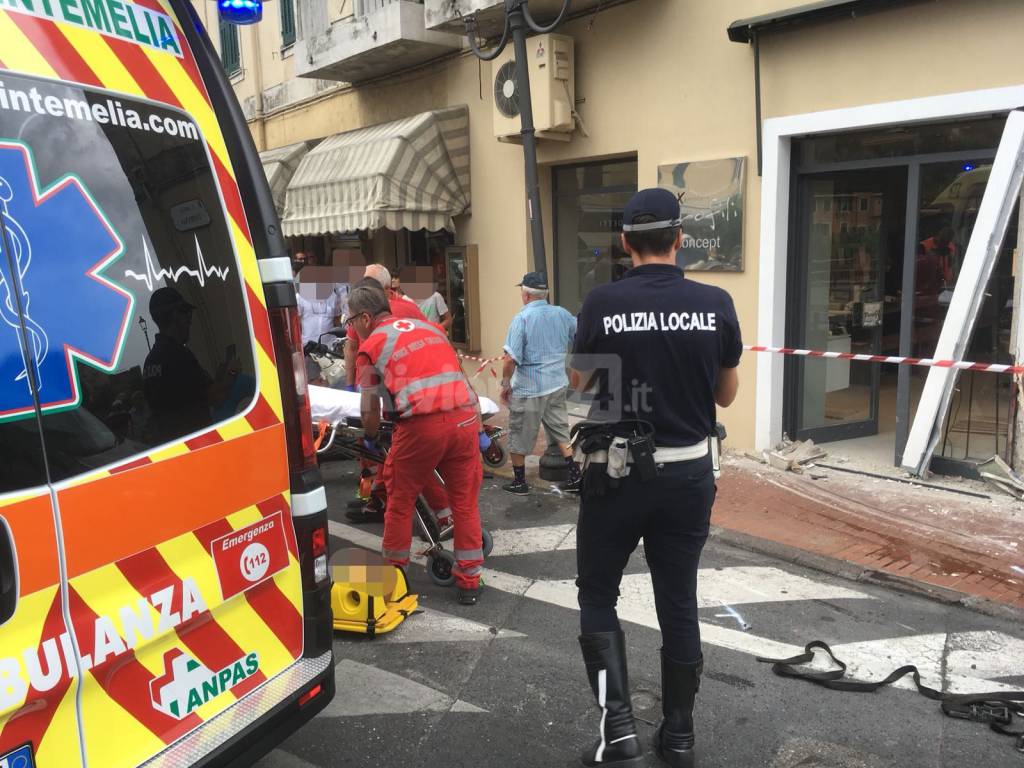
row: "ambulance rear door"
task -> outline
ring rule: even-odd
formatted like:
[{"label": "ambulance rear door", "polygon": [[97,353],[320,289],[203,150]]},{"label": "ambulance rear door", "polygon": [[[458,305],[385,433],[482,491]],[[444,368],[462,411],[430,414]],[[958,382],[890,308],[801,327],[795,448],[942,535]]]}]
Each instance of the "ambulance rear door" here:
[{"label": "ambulance rear door", "polygon": [[79,6],[53,3],[43,15],[8,5],[0,10],[3,76],[0,88],[0,122],[8,142],[0,157],[23,164],[33,185],[25,228],[34,256],[23,281],[31,296],[31,318],[49,340],[40,359],[42,430],[66,562],[67,606],[81,677],[78,707],[87,764],[107,768],[141,765],[296,663],[304,651],[302,582],[289,500],[288,461],[280,393],[262,284],[225,141],[179,24],[159,0],[136,3],[105,0],[106,18],[69,13]]}]

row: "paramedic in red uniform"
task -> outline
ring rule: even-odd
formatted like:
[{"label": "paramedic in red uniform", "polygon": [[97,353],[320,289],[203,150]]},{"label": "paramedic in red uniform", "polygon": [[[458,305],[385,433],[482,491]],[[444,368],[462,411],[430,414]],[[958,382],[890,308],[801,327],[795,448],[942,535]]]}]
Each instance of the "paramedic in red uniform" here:
[{"label": "paramedic in red uniform", "polygon": [[[400,296],[390,289],[392,278],[388,269],[381,264],[369,264],[364,271],[364,280],[356,285],[362,284],[367,279],[374,281],[387,291],[390,310],[396,318],[426,319],[415,303]],[[354,522],[380,522],[383,518],[386,504],[383,489],[378,478],[373,485],[371,493],[365,505],[347,511],[346,516]],[[347,389],[353,392],[357,391],[356,382],[356,358],[359,350],[360,340],[354,328],[349,325],[344,346],[344,355]],[[442,488],[435,483],[429,483],[425,489],[428,506],[442,519],[449,507]],[[364,473],[376,471],[373,462],[362,460],[360,464]]]},{"label": "paramedic in red uniform", "polygon": [[361,339],[355,365],[362,393],[361,412],[365,436],[370,441],[377,439],[383,402],[384,416],[394,421],[394,435],[382,473],[388,496],[382,555],[394,564],[404,566],[409,562],[415,500],[436,468],[444,482],[454,520],[455,572],[459,603],[473,606],[479,597],[483,558],[478,496],[482,480],[478,435],[480,428],[478,400],[461,369],[460,363],[444,332],[429,322],[393,316],[384,290],[365,282],[352,291],[349,302],[349,323]]}]

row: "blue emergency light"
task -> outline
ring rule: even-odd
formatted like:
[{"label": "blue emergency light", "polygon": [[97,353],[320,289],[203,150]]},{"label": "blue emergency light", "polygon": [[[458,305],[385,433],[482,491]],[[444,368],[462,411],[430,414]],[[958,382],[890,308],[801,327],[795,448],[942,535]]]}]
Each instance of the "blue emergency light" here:
[{"label": "blue emergency light", "polygon": [[263,11],[263,0],[218,0],[219,17],[225,22],[238,25],[246,25],[258,23],[262,19]]}]

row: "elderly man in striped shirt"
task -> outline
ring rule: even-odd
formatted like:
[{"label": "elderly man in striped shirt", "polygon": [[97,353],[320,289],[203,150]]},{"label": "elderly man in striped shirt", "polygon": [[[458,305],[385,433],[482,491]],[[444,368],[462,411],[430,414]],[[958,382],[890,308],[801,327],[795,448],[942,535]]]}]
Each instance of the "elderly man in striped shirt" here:
[{"label": "elderly man in striped shirt", "polygon": [[576,319],[565,309],[548,303],[548,285],[545,273],[532,272],[525,275],[520,285],[524,307],[512,319],[504,348],[507,358],[503,368],[501,399],[509,408],[509,446],[514,474],[514,480],[502,487],[510,493],[522,495],[529,493],[530,488],[525,475],[525,456],[532,451],[539,429],[542,424],[549,441],[556,442],[567,463],[569,481],[561,486],[563,490],[578,492],[582,483],[579,466],[574,462],[569,444],[568,414],[566,400],[568,381],[566,369],[566,355],[576,331]]}]

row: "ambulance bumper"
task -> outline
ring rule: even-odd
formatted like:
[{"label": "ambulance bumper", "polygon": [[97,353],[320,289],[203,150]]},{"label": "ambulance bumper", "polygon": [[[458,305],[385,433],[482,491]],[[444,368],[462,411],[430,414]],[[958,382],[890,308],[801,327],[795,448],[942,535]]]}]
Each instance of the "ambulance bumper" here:
[{"label": "ambulance bumper", "polygon": [[[315,715],[331,700],[334,690],[333,653],[328,652],[316,658],[302,658],[282,672],[145,763],[145,768],[163,768],[249,766]],[[301,707],[298,702],[299,698],[317,684],[324,686],[320,694]]]}]

